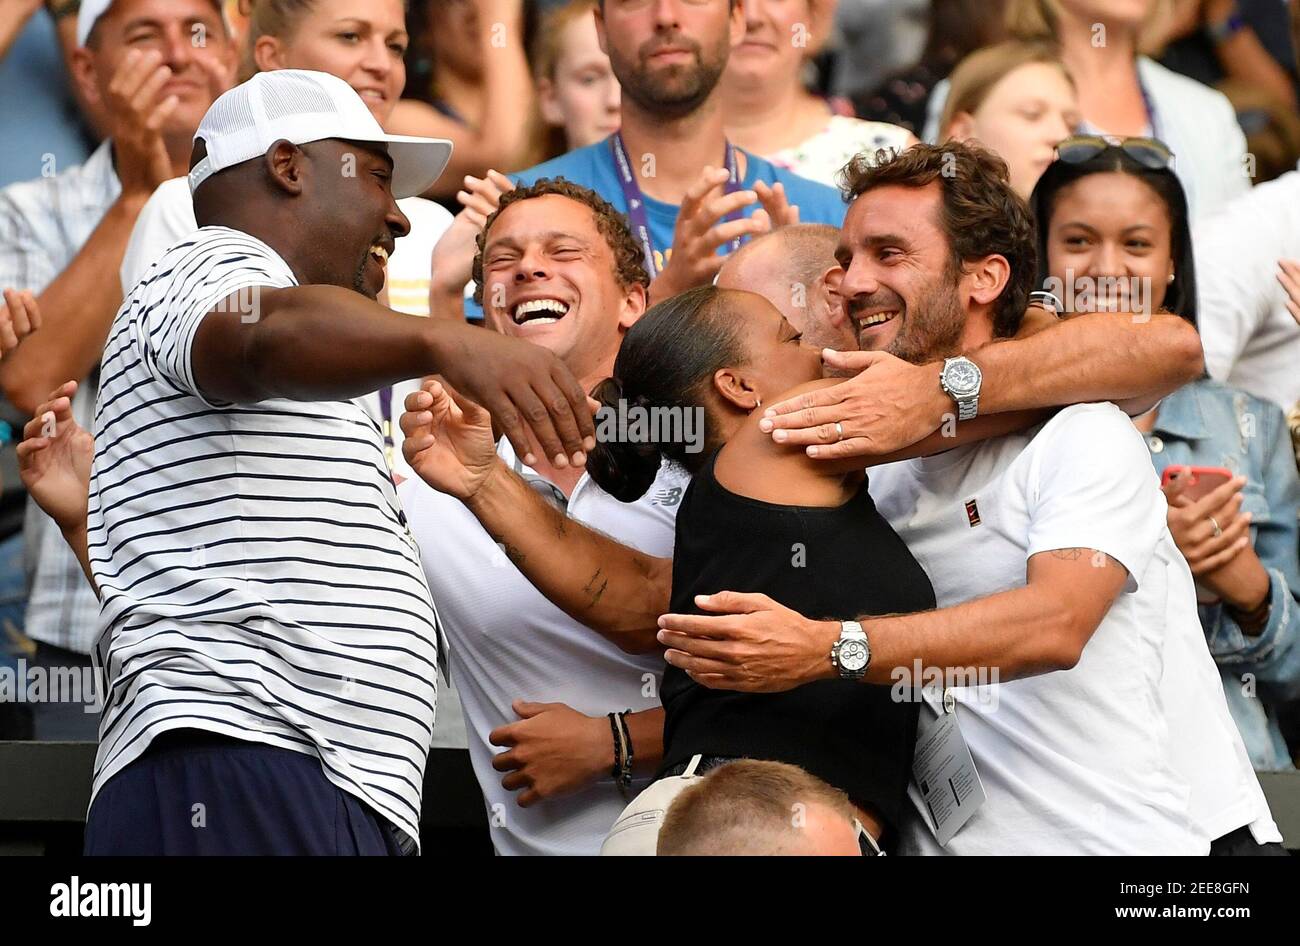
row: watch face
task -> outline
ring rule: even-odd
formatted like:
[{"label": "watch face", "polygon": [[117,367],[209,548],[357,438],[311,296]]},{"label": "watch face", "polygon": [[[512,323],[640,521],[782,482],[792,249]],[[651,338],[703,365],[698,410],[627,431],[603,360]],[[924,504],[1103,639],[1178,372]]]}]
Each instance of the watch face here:
[{"label": "watch face", "polygon": [[859,671],[865,667],[868,660],[868,652],[866,646],[860,640],[846,640],[841,643],[838,656],[839,663],[842,668],[851,672]]},{"label": "watch face", "polygon": [[944,373],[945,382],[952,393],[963,396],[975,393],[979,388],[981,377],[978,367],[968,361],[958,361],[951,364]]}]

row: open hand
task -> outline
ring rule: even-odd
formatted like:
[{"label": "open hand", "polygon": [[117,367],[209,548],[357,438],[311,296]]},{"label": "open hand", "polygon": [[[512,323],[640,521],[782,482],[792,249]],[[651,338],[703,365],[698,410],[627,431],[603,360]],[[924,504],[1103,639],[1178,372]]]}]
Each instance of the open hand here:
[{"label": "open hand", "polygon": [[[727,258],[717,253],[719,248],[735,240],[768,232],[773,225],[767,209],[760,209],[751,216],[723,222],[724,218],[755,203],[760,195],[754,190],[740,190],[729,194],[724,191],[730,174],[726,168],[706,167],[697,182],[691,187],[681,205],[674,231],[672,250],[663,271],[656,276],[652,273],[651,297],[655,303],[695,287],[710,284]],[[779,198],[769,195],[774,207],[785,202],[783,193]]]},{"label": "open hand", "polygon": [[71,401],[77,389],[77,382],[69,381],[53,392],[46,401],[38,406],[34,417],[24,428],[24,439],[17,447],[20,476],[24,485],[37,505],[53,519],[64,532],[85,529],[88,510],[88,494],[95,439],[73,419]]},{"label": "open hand", "polygon": [[955,415],[954,402],[940,389],[938,365],[914,365],[887,353],[874,351],[836,352],[827,350],[823,357],[828,367],[859,372],[855,376],[836,385],[807,392],[768,407],[759,427],[781,444],[807,445],[808,456],[818,459],[876,456],[897,452],[929,436],[943,423],[945,413]]},{"label": "open hand", "polygon": [[486,410],[471,401],[453,394],[447,385],[437,380],[428,380],[419,390],[407,396],[400,425],[404,435],[403,454],[409,465],[430,486],[464,501],[472,497],[482,485],[498,459],[492,434],[490,417]]}]

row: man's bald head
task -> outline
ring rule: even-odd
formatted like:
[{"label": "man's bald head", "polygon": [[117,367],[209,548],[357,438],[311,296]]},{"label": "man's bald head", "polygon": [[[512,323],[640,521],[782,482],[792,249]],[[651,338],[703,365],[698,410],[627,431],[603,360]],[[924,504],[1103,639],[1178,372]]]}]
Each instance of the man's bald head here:
[{"label": "man's bald head", "polygon": [[779,228],[751,241],[729,257],[719,272],[716,284],[721,288],[748,290],[766,297],[804,337],[805,343],[815,347],[842,350],[857,350],[857,342],[852,327],[827,284],[826,274],[838,268],[834,254],[840,234],[835,227],[822,224],[798,224]]},{"label": "man's bald head", "polygon": [[740,759],[715,768],[681,792],[668,807],[657,840],[658,856],[860,856],[856,813],[845,794],[796,766],[772,761]]}]

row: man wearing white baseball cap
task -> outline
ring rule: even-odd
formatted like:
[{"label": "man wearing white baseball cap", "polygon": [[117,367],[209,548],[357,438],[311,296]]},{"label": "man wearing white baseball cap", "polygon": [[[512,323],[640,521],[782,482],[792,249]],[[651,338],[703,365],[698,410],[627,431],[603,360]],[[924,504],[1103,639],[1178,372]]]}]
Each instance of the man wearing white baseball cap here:
[{"label": "man wearing white baseball cap", "polygon": [[[69,76],[108,137],[82,165],[63,167],[49,163],[42,177],[0,190],[0,287],[34,292],[47,330],[36,335],[0,364],[0,384],[5,398],[21,413],[30,414],[54,387],[71,378],[81,382],[73,407],[80,422],[89,426],[96,393],[94,373],[122,295],[116,276],[137,216],[159,183],[188,171],[194,131],[214,99],[232,85],[236,57],[216,0],[85,0],[77,20],[79,47],[68,56]],[[24,630],[36,647],[33,665],[64,670],[88,667],[100,606],[51,519],[28,502],[23,530],[27,573],[19,581],[29,589]],[[47,702],[32,705],[37,738],[94,739],[95,719],[78,704]],[[45,149],[41,142],[29,142],[35,154]]]},{"label": "man wearing white baseball cap", "polygon": [[434,717],[439,632],[436,614],[385,463],[379,428],[353,399],[400,380],[436,373],[490,410],[522,456],[544,449],[557,462],[583,464],[595,431],[584,393],[560,360],[542,348],[450,321],[408,318],[378,304],[388,254],[409,226],[395,199],[425,191],[448,161],[449,142],[386,135],[357,94],[344,81],[325,73],[285,70],[258,75],[215,101],[197,131],[190,179],[199,229],[166,252],[129,294],[110,331],[102,366],[86,535],[90,568],[104,603],[96,654],[107,684],[85,848],[88,854],[395,853],[412,849],[418,834],[420,791]]}]

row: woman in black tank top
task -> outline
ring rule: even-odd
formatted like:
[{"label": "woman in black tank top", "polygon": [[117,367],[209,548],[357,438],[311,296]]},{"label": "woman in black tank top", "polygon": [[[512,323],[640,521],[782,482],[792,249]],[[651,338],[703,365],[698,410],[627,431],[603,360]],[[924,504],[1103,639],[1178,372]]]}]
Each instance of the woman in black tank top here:
[{"label": "woman in black tank top", "polygon": [[[677,518],[672,591],[673,613],[700,613],[693,597],[722,590],[763,593],[805,616],[849,621],[860,615],[908,612],[935,607],[929,580],[899,538],[875,509],[864,480],[847,503],[829,508],[779,505],[739,496],[717,482],[712,458],[691,482]],[[905,804],[917,718],[917,703],[891,699],[891,687],[836,680],[811,683],[783,693],[755,694],[710,689],[693,682],[682,670],[669,666],[660,691],[666,712],[663,771],[675,769],[695,755],[767,759],[795,764],[844,791],[857,806],[877,812],[885,822],[896,824]]]},{"label": "woman in black tank top", "polygon": [[[603,405],[618,411],[696,412],[704,418],[704,439],[639,443],[603,439],[587,463],[593,479],[617,498],[630,502],[645,493],[665,456],[694,474],[677,516],[671,606],[675,613],[698,613],[693,596],[723,591],[762,593],[808,617],[839,620],[932,608],[935,602],[927,576],[873,505],[859,461],[836,466],[808,459],[800,448],[780,448],[756,426],[763,400],[772,402],[822,378],[820,354],[799,344],[799,335],[770,303],[754,294],[704,287],[677,296],[652,308],[626,335],[611,378],[594,392]],[[742,757],[794,763],[845,792],[875,823],[896,824],[905,804],[918,711],[915,701],[891,699],[891,687],[847,681],[824,681],[769,695],[704,688],[678,668],[667,668],[661,691],[666,714],[661,775],[678,772],[695,754],[712,761]]]}]

